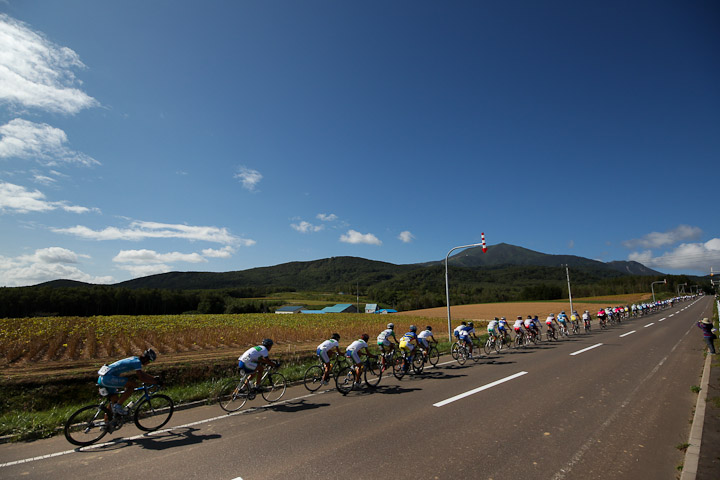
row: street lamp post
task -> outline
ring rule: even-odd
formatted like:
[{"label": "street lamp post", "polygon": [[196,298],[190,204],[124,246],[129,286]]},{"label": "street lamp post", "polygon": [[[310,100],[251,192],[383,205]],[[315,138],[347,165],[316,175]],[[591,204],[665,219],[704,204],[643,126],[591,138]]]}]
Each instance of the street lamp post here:
[{"label": "street lamp post", "polygon": [[569,298],[571,315],[574,313],[572,297],[570,280],[569,273],[569,265],[565,263],[566,273],[568,285]]},{"label": "street lamp post", "polygon": [[449,289],[448,270],[448,259],[451,253],[456,250],[466,248],[472,247],[483,246],[483,251],[485,251],[484,242],[480,243],[454,247],[447,253],[445,261],[445,273],[446,299],[447,309],[448,331],[449,342],[453,343],[452,342],[451,312],[450,307]]},{"label": "street lamp post", "polygon": [[656,301],[655,295],[654,292],[654,284],[658,284],[661,283],[665,284],[667,283],[666,278],[665,280],[652,282],[651,284],[651,288],[653,297],[653,303],[657,302]]}]

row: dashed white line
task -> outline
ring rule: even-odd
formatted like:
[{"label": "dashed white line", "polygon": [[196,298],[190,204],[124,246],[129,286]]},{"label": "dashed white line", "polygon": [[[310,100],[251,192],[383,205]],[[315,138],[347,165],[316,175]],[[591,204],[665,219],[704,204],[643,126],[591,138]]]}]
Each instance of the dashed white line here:
[{"label": "dashed white line", "polygon": [[656,323],[652,322],[644,326],[644,328],[650,327],[651,326],[655,324]]},{"label": "dashed white line", "polygon": [[634,330],[629,332],[628,332],[619,336],[620,338],[630,335],[634,333],[636,333],[636,331]]},{"label": "dashed white line", "polygon": [[440,402],[433,404],[433,406],[437,407],[441,407],[448,404],[482,391],[527,374],[529,372],[523,371],[504,378],[469,391],[455,396]]},{"label": "dashed white line", "polygon": [[599,343],[594,345],[578,351],[571,353],[570,356],[574,356],[585,352],[600,346],[604,344],[600,343]]},{"label": "dashed white line", "polygon": [[659,322],[666,320],[667,317],[665,317],[661,319],[660,318]]}]

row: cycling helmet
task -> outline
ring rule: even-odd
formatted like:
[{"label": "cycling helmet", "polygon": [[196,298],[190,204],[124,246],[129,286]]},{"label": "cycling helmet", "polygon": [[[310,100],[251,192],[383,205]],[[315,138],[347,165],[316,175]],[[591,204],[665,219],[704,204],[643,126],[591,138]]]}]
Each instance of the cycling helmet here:
[{"label": "cycling helmet", "polygon": [[331,338],[335,340],[339,340],[340,339],[340,335],[337,333],[333,333]]},{"label": "cycling helmet", "polygon": [[497,321],[500,319],[498,317],[494,317],[494,320]]},{"label": "cycling helmet", "polygon": [[468,321],[468,326],[473,327],[474,325],[474,324],[471,320],[469,323]]},{"label": "cycling helmet", "polygon": [[142,356],[146,358],[150,361],[155,361],[157,356],[156,352],[152,349],[146,349],[142,354]]},{"label": "cycling helmet", "polygon": [[417,331],[417,327],[415,325],[411,325],[409,328],[409,329],[411,332],[415,332]]},{"label": "cycling helmet", "polygon": [[394,324],[392,323],[388,323],[386,328],[390,329],[394,329]]},{"label": "cycling helmet", "polygon": [[272,347],[274,343],[272,339],[267,338],[262,341],[262,345],[268,349]]},{"label": "cycling helmet", "polygon": [[365,333],[361,335],[362,340],[366,342],[367,342],[369,338],[368,334]]},{"label": "cycling helmet", "polygon": [[565,314],[565,311],[561,311],[561,314]]},{"label": "cycling helmet", "polygon": [[501,320],[505,321],[506,319],[506,317],[501,317]]},{"label": "cycling helmet", "polygon": [[[520,315],[518,315],[517,318],[518,320],[522,320],[522,316]],[[530,316],[527,317],[530,318]]]},{"label": "cycling helmet", "polygon": [[428,326],[430,325],[426,326],[426,330],[431,331],[432,331],[432,326]]}]

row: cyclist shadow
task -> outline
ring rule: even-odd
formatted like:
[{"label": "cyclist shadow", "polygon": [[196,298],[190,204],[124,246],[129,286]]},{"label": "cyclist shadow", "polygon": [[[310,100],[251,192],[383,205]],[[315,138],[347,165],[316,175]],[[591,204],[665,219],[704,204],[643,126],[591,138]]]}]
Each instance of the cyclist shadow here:
[{"label": "cyclist shadow", "polygon": [[448,374],[444,371],[436,370],[425,370],[420,376],[414,378],[423,379],[451,379],[456,378],[465,377],[468,375],[462,374]]},{"label": "cyclist shadow", "polygon": [[386,385],[382,386],[379,386],[372,390],[365,389],[357,393],[365,395],[375,394],[374,393],[394,395],[412,392],[414,391],[421,390],[418,388],[409,388],[403,387],[399,385]]},{"label": "cyclist shadow", "polygon": [[199,444],[205,441],[221,438],[220,434],[200,435],[194,433],[200,430],[188,427],[180,430],[175,430],[155,435],[138,438],[128,441],[129,444],[136,444],[145,449],[159,451],[184,446]]},{"label": "cyclist shadow", "polygon": [[314,409],[324,407],[331,406],[327,403],[308,403],[303,399],[299,399],[301,400],[281,404],[279,405],[269,405],[267,409],[280,412],[294,412]]}]

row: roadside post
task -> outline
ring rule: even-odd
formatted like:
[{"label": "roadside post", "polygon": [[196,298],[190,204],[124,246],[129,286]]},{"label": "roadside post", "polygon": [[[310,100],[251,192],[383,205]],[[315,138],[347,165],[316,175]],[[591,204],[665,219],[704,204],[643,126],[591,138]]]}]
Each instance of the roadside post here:
[{"label": "roadside post", "polygon": [[484,253],[487,252],[485,241],[484,233],[481,233],[481,237],[482,239],[481,243],[459,246],[453,248],[447,253],[445,261],[445,276],[446,298],[447,311],[448,329],[448,334],[449,342],[452,343],[451,311],[450,308],[449,287],[448,270],[448,260],[451,253],[456,250],[465,248],[481,246]]},{"label": "roadside post", "polygon": [[651,283],[651,287],[653,298],[653,303],[656,303],[656,300],[654,290],[654,284],[659,284],[661,283],[666,284],[667,282],[665,278],[664,280],[660,281],[656,281]]}]

